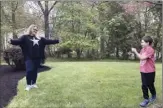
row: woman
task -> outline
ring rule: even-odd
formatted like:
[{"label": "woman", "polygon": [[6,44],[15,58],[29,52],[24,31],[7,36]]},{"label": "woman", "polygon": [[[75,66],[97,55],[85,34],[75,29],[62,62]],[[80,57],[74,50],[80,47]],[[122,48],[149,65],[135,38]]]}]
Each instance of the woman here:
[{"label": "woman", "polygon": [[24,35],[17,39],[12,39],[8,42],[11,44],[14,45],[19,45],[21,48],[24,56],[26,68],[26,79],[27,85],[25,90],[29,91],[32,88],[38,88],[37,84],[36,86],[37,76],[37,72],[40,65],[40,59],[41,61],[43,54],[44,56],[44,49],[46,45],[55,44],[59,43],[59,40],[54,40],[46,39],[42,37],[38,37],[36,36],[38,29],[38,27],[36,25],[32,24],[33,25],[30,25],[27,31],[27,34]]}]

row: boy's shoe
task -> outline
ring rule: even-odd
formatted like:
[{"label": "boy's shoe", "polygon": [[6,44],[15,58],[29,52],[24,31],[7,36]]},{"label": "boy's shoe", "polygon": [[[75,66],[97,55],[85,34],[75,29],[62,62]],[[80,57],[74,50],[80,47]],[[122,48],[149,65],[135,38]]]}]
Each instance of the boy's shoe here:
[{"label": "boy's shoe", "polygon": [[39,87],[35,84],[31,85],[32,88],[37,88]]},{"label": "boy's shoe", "polygon": [[27,85],[25,89],[27,91],[29,91],[31,89],[31,85]]},{"label": "boy's shoe", "polygon": [[149,101],[152,103],[153,102],[156,100],[156,95],[153,95],[150,99]]},{"label": "boy's shoe", "polygon": [[141,108],[142,107],[146,107],[148,105],[149,101],[148,99],[144,99],[143,102],[140,103]]}]

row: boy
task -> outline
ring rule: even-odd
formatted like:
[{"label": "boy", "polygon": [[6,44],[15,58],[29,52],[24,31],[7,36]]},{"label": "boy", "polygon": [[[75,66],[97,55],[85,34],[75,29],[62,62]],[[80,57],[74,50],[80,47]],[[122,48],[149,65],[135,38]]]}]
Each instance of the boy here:
[{"label": "boy", "polygon": [[[140,60],[140,69],[142,84],[142,89],[144,100],[144,101],[140,103],[141,108],[142,107],[146,107],[147,106],[149,102],[153,102],[156,98],[156,92],[154,84],[155,78],[155,59],[154,54],[155,52],[151,45],[152,45],[153,41],[153,39],[149,36],[144,36],[142,39],[141,44],[142,48],[139,54],[135,48],[130,49],[136,54],[136,55]],[[149,88],[151,95],[152,93],[152,97],[149,100],[148,90]]]}]

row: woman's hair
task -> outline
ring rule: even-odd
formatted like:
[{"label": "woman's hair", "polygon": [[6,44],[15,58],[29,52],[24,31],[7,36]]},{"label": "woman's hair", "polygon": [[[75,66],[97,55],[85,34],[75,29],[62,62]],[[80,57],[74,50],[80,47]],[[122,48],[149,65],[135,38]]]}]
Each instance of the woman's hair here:
[{"label": "woman's hair", "polygon": [[25,34],[29,35],[30,34],[31,34],[33,28],[38,26],[34,25],[36,24],[31,24],[27,29]]}]

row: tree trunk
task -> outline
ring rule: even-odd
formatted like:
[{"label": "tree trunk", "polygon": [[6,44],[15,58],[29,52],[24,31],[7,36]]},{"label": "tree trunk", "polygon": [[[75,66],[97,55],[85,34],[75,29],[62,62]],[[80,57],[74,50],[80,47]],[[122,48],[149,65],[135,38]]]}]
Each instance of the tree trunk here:
[{"label": "tree trunk", "polygon": [[103,53],[105,53],[104,48],[104,40],[103,36],[101,36],[100,41],[100,48],[101,58],[104,58],[105,54]]},{"label": "tree trunk", "polygon": [[143,32],[142,31],[142,25],[140,19],[140,13],[138,13],[137,18],[138,16],[137,23],[137,29],[136,27],[137,32],[137,36],[139,40],[138,41],[140,42],[142,38],[142,36],[144,36]]},{"label": "tree trunk", "polygon": [[89,55],[89,50],[87,50],[86,54],[86,58],[89,58],[90,54]]},{"label": "tree trunk", "polygon": [[[49,9],[48,5],[49,1],[45,1],[45,10],[43,7],[40,1],[38,1],[38,5],[39,5],[44,15],[44,20],[45,34],[45,38],[50,39],[49,30],[49,14],[50,12],[56,4],[57,2],[56,0],[55,4],[54,2],[51,8]],[[46,49],[48,52],[50,56],[50,48],[48,45],[46,48]]]},{"label": "tree trunk", "polygon": [[119,58],[119,49],[117,45],[116,50],[116,58]]},{"label": "tree trunk", "polygon": [[134,60],[138,59],[137,58],[135,52],[134,55]]},{"label": "tree trunk", "polygon": [[95,59],[96,54],[95,53],[95,49],[92,49],[92,53],[91,51],[92,55],[91,53],[93,59]]},{"label": "tree trunk", "polygon": [[158,40],[160,40],[160,34],[162,25],[161,22],[158,24],[156,35],[157,33],[157,36],[154,40],[154,48],[156,49],[157,48]]},{"label": "tree trunk", "polygon": [[156,52],[156,60],[158,60],[160,55],[159,53],[161,52],[157,51]]},{"label": "tree trunk", "polygon": [[[44,15],[44,19],[45,23],[44,21],[45,33],[45,38],[50,39],[49,30],[49,18],[48,5],[48,1],[45,1],[45,8]],[[47,55],[52,56],[50,49],[50,46],[48,46],[46,47],[49,54]]]},{"label": "tree trunk", "polygon": [[48,40],[50,38],[49,35],[49,14],[52,9],[53,9],[57,2],[57,1],[53,3],[53,4],[50,9],[49,9],[48,5],[49,1],[45,1],[45,8],[44,10],[43,6],[40,1],[38,1],[38,5],[39,5],[44,15],[44,22],[45,32],[45,36]]},{"label": "tree trunk", "polygon": [[[15,1],[11,2],[11,7],[12,7],[12,34],[13,34],[13,37],[14,39],[19,38],[17,37],[16,30],[17,29],[17,26],[16,27],[15,12],[16,12],[16,9],[18,4],[15,4]],[[16,3],[18,3],[16,2]]]},{"label": "tree trunk", "polygon": [[67,55],[68,55],[68,58],[72,58],[72,55],[69,51]]},{"label": "tree trunk", "polygon": [[49,19],[48,6],[48,1],[45,1],[45,7],[44,16],[45,26],[44,24],[45,28],[45,36],[48,40],[49,38]]},{"label": "tree trunk", "polygon": [[129,56],[126,49],[123,49],[123,58],[122,56],[123,60],[128,60],[129,58]]},{"label": "tree trunk", "polygon": [[163,61],[162,58],[162,53],[161,56],[159,60],[162,62]]},{"label": "tree trunk", "polygon": [[107,44],[107,49],[106,47],[107,52],[107,56],[106,54],[107,58],[110,58],[111,54],[111,45],[109,39],[106,41],[109,41],[105,44]]},{"label": "tree trunk", "polygon": [[147,11],[148,13],[147,6],[144,14],[145,18],[145,22],[144,20],[145,24],[144,26],[145,26],[144,32],[147,32],[148,18]]},{"label": "tree trunk", "polygon": [[80,49],[76,49],[77,55],[77,59],[80,59],[81,57],[81,53]]}]

